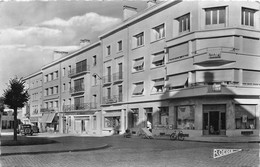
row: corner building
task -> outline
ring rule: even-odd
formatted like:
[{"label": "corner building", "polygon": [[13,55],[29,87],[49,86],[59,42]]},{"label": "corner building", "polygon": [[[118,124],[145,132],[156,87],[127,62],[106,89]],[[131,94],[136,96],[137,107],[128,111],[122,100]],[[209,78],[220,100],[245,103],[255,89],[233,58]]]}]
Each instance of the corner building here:
[{"label": "corner building", "polygon": [[[177,129],[181,129],[190,136],[215,135],[237,136],[242,135],[259,135],[259,99],[260,91],[259,86],[260,80],[259,65],[260,61],[259,38],[259,2],[211,2],[193,1],[189,2],[169,1],[151,5],[139,14],[135,14],[135,8],[124,6],[124,13],[125,19],[121,25],[100,36],[103,52],[103,73],[104,77],[103,88],[103,101],[102,108],[103,130],[107,133],[114,133],[113,129],[122,134],[126,128],[130,128],[133,134],[138,134],[141,127],[151,127],[152,134],[159,135],[169,134]],[[121,78],[117,79],[117,73]],[[119,67],[123,63],[123,68]]]},{"label": "corner building", "polygon": [[[240,2],[224,1],[220,2],[200,1],[166,1],[162,2],[148,1],[148,7],[139,13],[135,7],[123,6],[124,19],[120,25],[100,35],[97,43],[89,44],[72,53],[60,53],[56,60],[42,68],[42,107],[50,109],[41,111],[48,111],[53,108],[49,114],[55,112],[59,122],[52,121],[50,125],[59,129],[63,133],[81,133],[110,135],[115,134],[123,134],[126,129],[130,129],[132,134],[138,135],[141,128],[147,127],[156,135],[164,135],[172,133],[175,129],[180,129],[189,136],[214,135],[234,136],[247,135],[259,136],[260,58],[260,27],[259,2]],[[40,121],[48,123],[50,119],[44,118],[44,112]],[[82,40],[83,44],[90,41]],[[46,81],[50,76],[51,80]]]}]

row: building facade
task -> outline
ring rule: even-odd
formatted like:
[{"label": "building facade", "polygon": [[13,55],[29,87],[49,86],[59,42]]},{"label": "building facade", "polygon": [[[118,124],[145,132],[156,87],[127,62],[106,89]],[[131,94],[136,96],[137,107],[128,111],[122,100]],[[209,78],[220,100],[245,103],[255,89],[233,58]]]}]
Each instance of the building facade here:
[{"label": "building facade", "polygon": [[[99,36],[100,41],[84,47],[73,53],[67,55],[42,68],[43,81],[51,73],[58,71],[59,80],[48,83],[43,82],[42,90],[48,92],[58,90],[57,95],[43,96],[42,106],[51,106],[57,102],[61,107],[57,110],[59,117],[59,128],[62,133],[87,133],[92,134],[97,133],[108,135],[124,133],[126,129],[130,129],[133,134],[138,134],[141,128],[147,127],[156,135],[166,135],[177,129],[181,129],[190,136],[215,135],[237,136],[242,135],[259,135],[260,75],[260,48],[260,29],[259,14],[260,4],[256,2],[236,2],[226,1],[220,2],[198,1],[169,1],[157,3],[153,1],[149,1],[147,9],[138,13],[134,7],[124,6],[124,19],[120,25]],[[67,84],[71,92],[65,92]],[[61,77],[68,69],[70,73]]]}]

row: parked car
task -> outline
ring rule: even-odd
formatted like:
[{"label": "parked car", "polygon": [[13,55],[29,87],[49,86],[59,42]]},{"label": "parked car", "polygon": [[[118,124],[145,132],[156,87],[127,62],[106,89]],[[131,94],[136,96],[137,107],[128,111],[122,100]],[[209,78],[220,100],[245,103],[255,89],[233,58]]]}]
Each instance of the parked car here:
[{"label": "parked car", "polygon": [[17,132],[18,134],[21,133],[21,135],[33,135],[34,131],[33,133],[32,125],[28,124],[22,124],[20,125],[19,126]]}]

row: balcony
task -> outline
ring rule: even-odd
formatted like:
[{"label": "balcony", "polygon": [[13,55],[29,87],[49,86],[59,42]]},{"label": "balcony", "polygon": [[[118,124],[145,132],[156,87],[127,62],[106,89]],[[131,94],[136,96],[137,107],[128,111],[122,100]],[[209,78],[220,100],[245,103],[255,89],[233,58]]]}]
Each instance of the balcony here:
[{"label": "balcony", "polygon": [[53,111],[58,112],[59,108],[57,107],[48,107],[46,108],[41,108],[40,111],[42,113],[49,112]]},{"label": "balcony", "polygon": [[194,57],[194,64],[208,67],[209,66],[218,66],[227,64],[235,62],[235,56],[237,53],[235,52],[239,49],[228,47],[207,47],[209,48],[204,48],[196,51],[192,53]]},{"label": "balcony", "polygon": [[123,94],[118,94],[120,95],[115,95],[112,97],[103,97],[103,104],[111,104],[121,102],[123,101]]},{"label": "balcony", "polygon": [[114,73],[113,76],[113,81],[116,82],[122,82],[123,80],[123,72],[117,72],[119,73]]},{"label": "balcony", "polygon": [[86,110],[97,109],[97,103],[82,103],[80,104],[75,104],[67,105],[63,105],[63,111],[66,112],[77,111],[82,110]]},{"label": "balcony", "polygon": [[84,85],[79,85],[81,86],[75,86],[74,88],[70,88],[70,94],[72,95],[79,94],[83,94],[85,90]]},{"label": "balcony", "polygon": [[84,66],[82,66],[72,69],[69,71],[68,72],[68,77],[71,78],[83,75],[88,72],[90,71],[90,66],[88,65]]},{"label": "balcony", "polygon": [[111,75],[107,75],[109,76],[104,76],[103,79],[103,85],[111,84],[112,80],[111,77],[112,79]]}]

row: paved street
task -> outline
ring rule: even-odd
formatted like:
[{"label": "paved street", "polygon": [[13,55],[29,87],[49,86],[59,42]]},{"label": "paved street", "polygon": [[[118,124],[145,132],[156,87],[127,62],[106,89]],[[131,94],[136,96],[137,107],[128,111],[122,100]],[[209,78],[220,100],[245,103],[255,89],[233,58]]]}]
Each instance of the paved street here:
[{"label": "paved street", "polygon": [[[66,167],[97,166],[95,167],[108,166],[154,166],[158,167],[179,166],[206,166],[204,167],[213,166],[239,166],[243,167],[254,166],[258,166],[259,162],[259,143],[213,143],[193,142],[183,141],[185,142],[165,140],[166,139],[158,140],[152,140],[136,138],[123,138],[120,136],[113,136],[109,137],[66,137],[54,139],[62,141],[67,140],[72,140],[81,144],[84,142],[97,142],[110,144],[108,145],[112,146],[106,149],[91,151],[45,154],[27,155],[18,155],[4,156],[0,158],[1,163],[1,167],[14,166],[29,167],[42,166],[55,167],[59,166]],[[226,148],[243,149],[243,151],[215,159],[212,158],[214,148]]]}]

